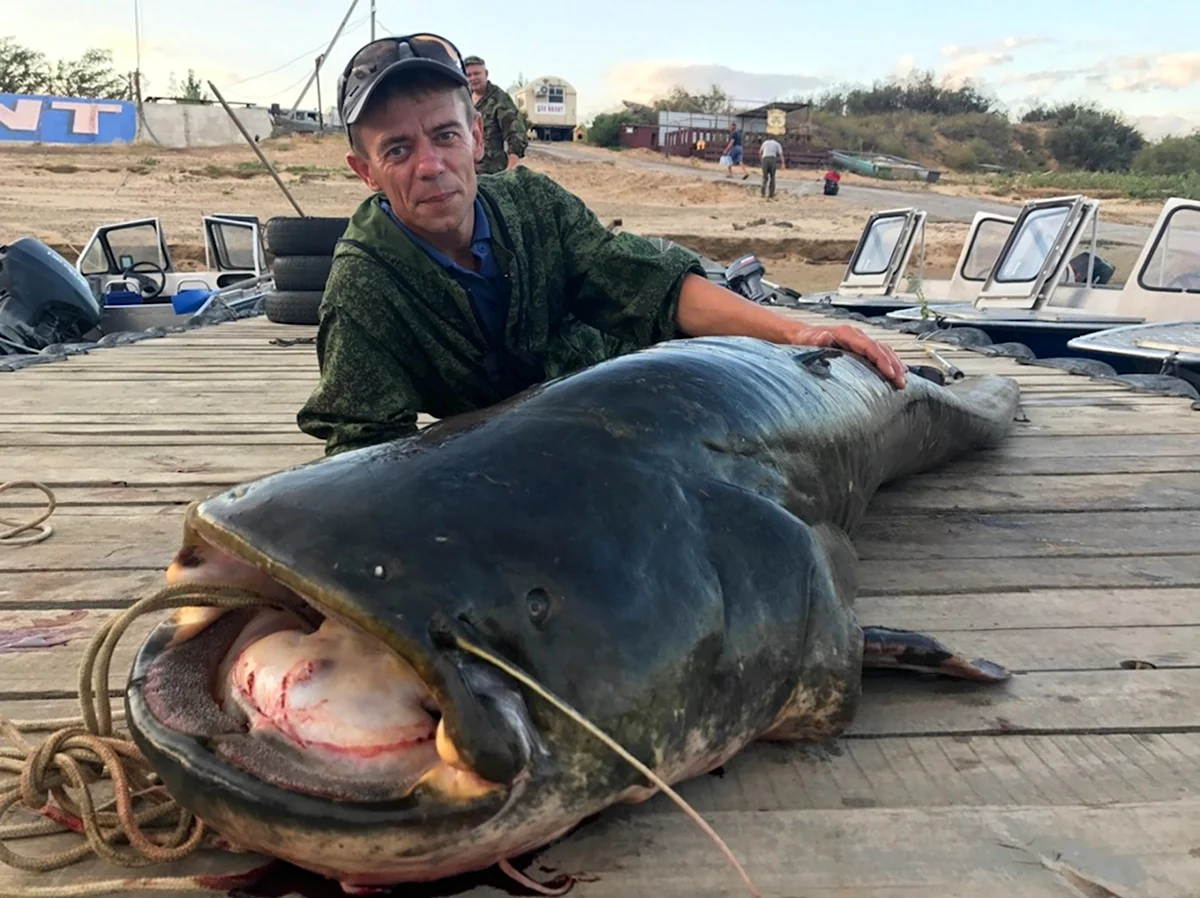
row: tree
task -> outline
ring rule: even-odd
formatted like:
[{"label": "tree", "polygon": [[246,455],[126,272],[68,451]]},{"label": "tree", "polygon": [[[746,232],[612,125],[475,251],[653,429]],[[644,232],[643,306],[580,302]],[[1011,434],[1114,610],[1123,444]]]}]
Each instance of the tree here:
[{"label": "tree", "polygon": [[117,75],[114,70],[111,50],[88,49],[78,60],[61,60],[57,62],[53,83],[54,93],[66,96],[103,99],[132,99],[129,79]]},{"label": "tree", "polygon": [[1053,107],[1034,107],[1022,117],[1023,122],[1049,125],[1052,129],[1046,140],[1046,146],[1061,166],[1092,171],[1127,171],[1146,143],[1144,136],[1134,127],[1122,121],[1116,114],[1089,104],[1069,103]]},{"label": "tree", "polygon": [[56,95],[96,99],[126,99],[132,95],[128,79],[120,76],[114,71],[111,51],[92,47],[76,60],[59,60],[52,64],[42,53],[20,45],[13,38],[0,38],[0,93]]},{"label": "tree", "polygon": [[0,38],[0,92],[16,94],[45,94],[51,92],[52,71],[51,66],[42,53],[20,45],[11,37]]},{"label": "tree", "polygon": [[207,92],[202,83],[195,77],[194,70],[188,69],[187,78],[183,83],[177,82],[173,73],[170,77],[168,89],[172,98],[189,102],[203,102],[209,99]]}]

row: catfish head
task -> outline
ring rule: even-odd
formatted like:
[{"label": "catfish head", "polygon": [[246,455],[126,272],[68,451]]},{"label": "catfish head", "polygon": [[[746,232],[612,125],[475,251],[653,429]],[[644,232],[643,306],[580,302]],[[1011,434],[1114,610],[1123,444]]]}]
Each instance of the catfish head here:
[{"label": "catfish head", "polygon": [[[689,699],[664,686],[663,668],[686,660],[684,640],[720,629],[720,604],[684,582],[650,584],[650,593],[675,596],[669,608],[645,599],[648,549],[619,517],[644,504],[666,515],[682,501],[671,485],[619,464],[598,483],[584,451],[549,465],[496,419],[471,435],[447,428],[287,470],[194,503],[186,513],[183,544],[167,571],[167,582],[236,586],[265,597],[262,610],[182,609],[149,636],[137,656],[125,699],[131,733],[174,797],[229,841],[357,887],[436,879],[484,868],[547,844],[608,804],[652,795],[645,779],[600,741],[495,666],[462,649],[460,638],[502,657],[566,700],[651,765],[671,754],[654,720],[657,709],[677,720]],[[667,557],[665,570],[695,570],[695,559]]]}]

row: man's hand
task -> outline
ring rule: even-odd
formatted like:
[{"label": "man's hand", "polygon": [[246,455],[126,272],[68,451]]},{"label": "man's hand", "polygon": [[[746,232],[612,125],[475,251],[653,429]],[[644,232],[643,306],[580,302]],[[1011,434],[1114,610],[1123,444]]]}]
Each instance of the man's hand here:
[{"label": "man's hand", "polygon": [[682,332],[690,336],[744,335],[782,344],[800,345],[833,346],[865,357],[890,381],[898,387],[904,387],[908,370],[891,348],[872,339],[863,331],[850,325],[839,325],[832,327],[808,326],[747,299],[694,273],[689,273],[681,286],[676,314],[676,324]]},{"label": "man's hand", "polygon": [[521,162],[521,158],[515,154],[509,152],[507,159],[507,169],[513,169]]},{"label": "man's hand", "polygon": [[791,344],[826,346],[836,347],[865,357],[889,380],[902,389],[906,382],[907,368],[890,346],[872,339],[863,331],[849,324],[829,327],[799,325],[786,341]]}]

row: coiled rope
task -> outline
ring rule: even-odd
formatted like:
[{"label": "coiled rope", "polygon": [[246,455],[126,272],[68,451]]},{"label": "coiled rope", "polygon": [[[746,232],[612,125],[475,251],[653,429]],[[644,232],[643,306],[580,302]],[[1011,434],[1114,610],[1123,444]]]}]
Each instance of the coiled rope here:
[{"label": "coiled rope", "polygon": [[[112,713],[108,684],[113,652],[121,637],[137,617],[163,610],[198,605],[231,609],[279,606],[264,597],[225,587],[187,585],[167,587],[140,600],[108,621],[91,639],[79,668],[80,717],[31,721],[0,718],[0,734],[8,744],[0,744],[0,862],[29,873],[58,870],[94,855],[114,865],[130,869],[181,860],[200,848],[227,848],[217,836],[167,793],[159,778],[127,733],[114,730],[113,719],[123,719],[123,712]],[[25,888],[11,893],[14,898],[62,898],[174,889],[226,890],[255,881],[266,869],[261,863],[252,870],[227,876],[183,877],[141,877],[58,886]],[[8,845],[14,840],[67,833],[82,833],[86,842],[73,848],[38,856],[19,854]],[[43,815],[44,821],[4,825],[4,820],[15,807]],[[92,789],[105,780],[110,780],[114,797],[98,805]],[[26,734],[50,731],[50,735],[36,746]],[[157,830],[155,839],[148,835],[147,829]],[[129,843],[126,849],[117,848],[119,842]]]},{"label": "coiled rope", "polygon": [[52,526],[45,524],[57,507],[57,502],[53,492],[46,486],[35,481],[23,481],[19,480],[0,483],[0,493],[23,488],[40,490],[46,497],[48,506],[45,511],[28,521],[14,521],[0,516],[0,529],[0,540],[0,546],[23,546],[40,542],[50,537],[54,531]]}]

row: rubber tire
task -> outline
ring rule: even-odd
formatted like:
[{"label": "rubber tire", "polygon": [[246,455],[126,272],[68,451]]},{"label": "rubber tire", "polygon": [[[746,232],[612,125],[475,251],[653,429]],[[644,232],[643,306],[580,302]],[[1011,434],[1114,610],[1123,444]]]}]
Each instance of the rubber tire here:
[{"label": "rubber tire", "polygon": [[332,264],[332,256],[311,255],[280,256],[273,261],[272,270],[276,289],[282,291],[323,291],[326,285]]},{"label": "rubber tire", "polygon": [[294,325],[317,325],[319,321],[319,307],[324,291],[280,291],[267,294],[264,301],[264,311],[267,319],[275,323]]},{"label": "rubber tire", "polygon": [[265,231],[268,250],[275,256],[332,256],[336,244],[346,231],[350,219],[346,217],[309,217],[277,216],[268,220]]}]

